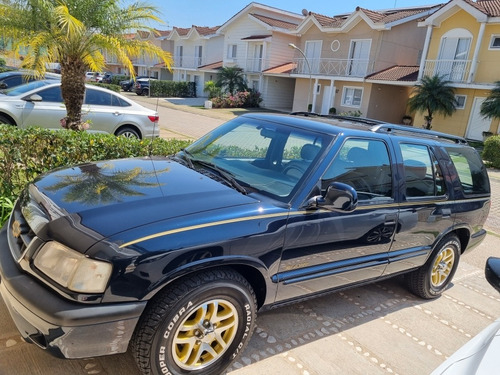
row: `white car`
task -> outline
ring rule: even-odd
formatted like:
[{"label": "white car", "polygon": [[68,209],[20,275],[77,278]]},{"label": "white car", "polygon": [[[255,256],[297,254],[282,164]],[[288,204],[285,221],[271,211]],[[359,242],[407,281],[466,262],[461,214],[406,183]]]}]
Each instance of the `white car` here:
[{"label": "white car", "polygon": [[[159,136],[158,113],[142,106],[119,94],[110,90],[90,85],[86,85],[85,99],[82,108],[82,120],[90,123],[89,131],[108,133],[120,136],[139,138],[150,138]],[[61,121],[66,115],[66,110],[61,93],[60,82],[44,80],[32,82],[2,91],[0,95],[0,123],[15,125],[21,128],[36,126],[52,129],[61,129]]]},{"label": "white car", "polygon": [[[433,371],[431,375],[491,375],[499,372],[500,366],[500,318],[487,327],[476,336],[459,349],[437,368]],[[488,281],[492,286],[500,292],[500,258],[490,257],[487,262],[485,273]]]}]

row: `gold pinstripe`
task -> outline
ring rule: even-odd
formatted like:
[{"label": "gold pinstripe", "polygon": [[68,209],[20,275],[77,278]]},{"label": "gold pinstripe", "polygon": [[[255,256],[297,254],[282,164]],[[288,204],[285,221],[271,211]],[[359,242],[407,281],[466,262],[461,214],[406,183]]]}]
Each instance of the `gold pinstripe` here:
[{"label": "gold pinstripe", "polygon": [[[160,232],[139,238],[120,245],[119,248],[123,248],[134,244],[152,239],[178,233],[228,224],[261,219],[280,217],[293,216],[316,213],[318,211],[297,211],[295,212],[284,212],[271,214],[257,215],[217,221],[200,224],[178,228]],[[355,210],[366,210],[396,207],[407,206],[433,204],[455,204],[465,202],[484,201],[491,200],[488,198],[478,198],[476,199],[472,199],[452,201],[443,201],[437,200],[421,201],[398,203],[375,205],[358,206]]]}]

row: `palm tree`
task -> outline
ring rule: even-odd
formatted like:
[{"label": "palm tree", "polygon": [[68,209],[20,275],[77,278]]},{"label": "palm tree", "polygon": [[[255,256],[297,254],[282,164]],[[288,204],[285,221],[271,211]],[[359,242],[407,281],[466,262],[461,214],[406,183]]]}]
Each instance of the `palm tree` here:
[{"label": "palm tree", "polygon": [[160,58],[170,70],[172,60],[170,54],[149,42],[127,38],[127,34],[132,30],[140,29],[154,31],[144,23],[148,21],[160,21],[155,14],[157,8],[137,2],[122,9],[119,0],[4,0],[0,5],[0,31],[4,38],[8,37],[17,53],[23,52],[23,67],[33,69],[36,75],[42,76],[45,72],[48,63],[59,62],[61,69],[61,85],[62,95],[67,111],[67,116],[64,120],[68,129],[81,130],[85,127],[81,120],[81,111],[85,90],[85,74],[86,70],[99,71],[105,70],[104,50],[109,55],[114,56],[134,75],[133,65],[130,59],[144,55]]},{"label": "palm tree", "polygon": [[481,105],[481,109],[480,114],[486,118],[491,118],[500,119],[500,81],[497,81],[494,88],[493,88],[488,96]]},{"label": "palm tree", "polygon": [[451,116],[456,109],[457,103],[455,96],[455,92],[454,88],[450,86],[450,81],[441,79],[438,75],[432,77],[426,76],[422,78],[421,83],[415,86],[408,102],[408,106],[411,111],[427,111],[427,115],[424,116],[426,123],[425,125],[426,129],[432,129],[433,114],[442,114],[445,116]]},{"label": "palm tree", "polygon": [[221,68],[218,79],[217,84],[218,86],[226,89],[232,95],[237,91],[241,91],[246,90],[247,86],[245,78],[243,73],[243,69],[237,66],[230,67],[225,67]]}]

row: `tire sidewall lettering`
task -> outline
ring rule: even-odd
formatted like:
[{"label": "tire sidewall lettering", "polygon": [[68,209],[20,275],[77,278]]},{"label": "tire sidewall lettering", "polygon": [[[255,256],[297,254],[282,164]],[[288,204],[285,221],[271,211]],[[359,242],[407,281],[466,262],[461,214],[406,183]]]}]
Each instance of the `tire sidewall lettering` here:
[{"label": "tire sidewall lettering", "polygon": [[[186,313],[193,305],[193,301],[188,301],[185,306],[181,307],[173,317],[168,324],[165,331],[162,336],[163,340],[168,340],[172,331],[175,327],[177,322],[183,317],[184,317]],[[161,345],[158,352],[157,356],[158,360],[158,364],[160,368],[161,373],[165,375],[173,375],[173,373],[168,369],[167,364],[167,349],[165,345]]]},{"label": "tire sidewall lettering", "polygon": [[237,346],[235,352],[231,355],[231,359],[235,359],[239,354],[244,346],[247,339],[248,339],[251,332],[251,328],[253,323],[253,317],[252,310],[250,304],[245,304],[244,307],[244,314],[246,314],[246,318],[244,319],[245,323],[244,333],[243,334],[240,342]]}]

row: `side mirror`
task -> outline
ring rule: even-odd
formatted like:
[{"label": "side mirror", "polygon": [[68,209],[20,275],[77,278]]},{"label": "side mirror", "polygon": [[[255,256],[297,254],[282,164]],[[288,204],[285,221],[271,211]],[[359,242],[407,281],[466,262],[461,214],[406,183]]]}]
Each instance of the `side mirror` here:
[{"label": "side mirror", "polygon": [[328,186],[324,196],[317,196],[310,199],[307,203],[307,208],[324,208],[329,210],[347,213],[355,210],[357,206],[358,200],[357,193],[355,189],[349,185],[338,182],[333,182]]},{"label": "side mirror", "polygon": [[487,261],[486,263],[485,274],[487,280],[496,290],[500,292],[500,258],[490,257]]},{"label": "side mirror", "polygon": [[8,86],[5,82],[1,82],[0,85],[0,89],[7,89],[8,87]]},{"label": "side mirror", "polygon": [[42,101],[42,97],[41,96],[37,94],[34,94],[28,97],[24,98],[24,100],[31,102],[40,102]]}]

